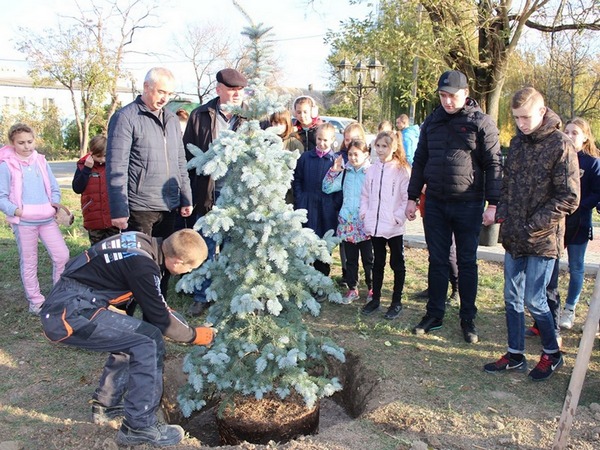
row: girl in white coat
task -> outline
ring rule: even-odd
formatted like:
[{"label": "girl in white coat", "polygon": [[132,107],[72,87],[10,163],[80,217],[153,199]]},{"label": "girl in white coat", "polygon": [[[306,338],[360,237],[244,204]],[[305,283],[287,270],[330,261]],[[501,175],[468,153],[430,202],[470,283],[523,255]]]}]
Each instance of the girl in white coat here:
[{"label": "girl in white coat", "polygon": [[410,167],[406,159],[402,144],[393,132],[385,131],[378,134],[375,140],[375,150],[379,160],[374,163],[367,171],[361,194],[360,217],[364,222],[365,232],[371,236],[374,253],[373,278],[373,299],[363,307],[362,313],[366,315],[372,314],[379,309],[387,252],[386,246],[390,248],[390,266],[394,273],[394,284],[391,304],[384,318],[391,320],[398,317],[402,309],[401,299],[406,275],[404,256],[403,237],[405,230],[405,218],[404,211],[408,200],[407,189],[410,176]]}]

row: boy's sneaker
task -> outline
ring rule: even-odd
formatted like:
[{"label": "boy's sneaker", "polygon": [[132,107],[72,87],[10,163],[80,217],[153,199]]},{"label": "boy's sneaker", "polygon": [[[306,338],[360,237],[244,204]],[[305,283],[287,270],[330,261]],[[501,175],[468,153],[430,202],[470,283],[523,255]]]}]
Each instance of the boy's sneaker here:
[{"label": "boy's sneaker", "polygon": [[108,407],[103,405],[95,399],[91,401],[92,407],[92,420],[94,424],[100,425],[105,424],[110,421],[119,419],[124,417],[124,407],[122,403],[114,406]]},{"label": "boy's sneaker", "polygon": [[540,333],[538,328],[534,326],[531,326],[525,330],[525,337],[528,338],[536,337],[540,336]]},{"label": "boy's sneaker", "polygon": [[170,425],[158,422],[152,426],[137,429],[129,427],[124,421],[118,431],[116,440],[119,445],[135,445],[147,443],[154,446],[160,447],[178,444],[184,437],[184,429],[178,425]]},{"label": "boy's sneaker", "polygon": [[565,307],[561,312],[560,316],[560,320],[559,324],[560,328],[564,329],[568,329],[570,330],[573,326],[573,325],[575,318],[575,311],[567,308]]},{"label": "boy's sneaker", "polygon": [[373,290],[371,289],[369,289],[366,299],[366,303],[368,303],[372,301],[373,299]]},{"label": "boy's sneaker", "polygon": [[372,301],[364,305],[361,311],[362,314],[368,316],[379,310],[380,306],[380,304]]},{"label": "boy's sneaker", "polygon": [[540,360],[534,369],[530,370],[529,377],[534,381],[543,381],[551,377],[555,371],[559,369],[563,364],[563,359],[562,354],[559,352],[554,354],[550,354],[542,353]]},{"label": "boy's sneaker", "polygon": [[441,328],[443,323],[442,319],[439,319],[426,314],[418,324],[413,329],[413,334],[422,335]]},{"label": "boy's sneaker", "polygon": [[356,300],[360,297],[357,289],[351,289],[343,296],[341,304],[350,304],[355,300]]},{"label": "boy's sneaker", "polygon": [[473,320],[461,320],[461,326],[463,333],[464,340],[468,343],[474,344],[479,341],[477,330],[474,324]]},{"label": "boy's sneaker", "polygon": [[496,373],[510,371],[523,372],[527,370],[527,363],[524,355],[522,361],[518,361],[512,358],[508,352],[498,360],[494,362],[486,364],[484,367],[484,371],[488,373]]},{"label": "boy's sneaker", "polygon": [[396,319],[400,314],[402,310],[402,305],[398,304],[399,305],[394,305],[390,306],[388,310],[384,316],[385,319],[390,320]]}]

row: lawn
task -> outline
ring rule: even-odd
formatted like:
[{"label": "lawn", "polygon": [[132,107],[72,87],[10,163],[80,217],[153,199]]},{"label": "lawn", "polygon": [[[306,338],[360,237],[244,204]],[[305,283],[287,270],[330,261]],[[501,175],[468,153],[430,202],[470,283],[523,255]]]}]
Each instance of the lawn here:
[{"label": "lawn", "polygon": [[[364,318],[360,313],[362,299],[348,306],[324,303],[320,317],[306,317],[313,332],[328,335],[357,357],[366,378],[376,382],[376,389],[369,395],[366,411],[354,420],[331,400],[323,403],[320,431],[317,435],[270,447],[246,445],[226,448],[340,449],[531,449],[550,448],[555,434],[578,345],[594,281],[591,277],[586,279],[575,328],[563,333],[564,367],[545,383],[533,383],[523,374],[493,376],[482,372],[482,365],[505,353],[506,339],[502,293],[502,268],[500,264],[481,261],[477,321],[482,341],[475,345],[465,344],[460,331],[457,306],[449,306],[442,330],[419,338],[410,331],[423,315],[425,304],[414,295],[426,288],[427,250],[407,248],[407,272],[402,315],[394,321],[383,320],[383,313]],[[0,388],[0,449],[19,448],[30,450],[63,449],[116,449],[114,426],[94,426],[89,419],[89,402],[106,356],[49,343],[42,334],[39,319],[28,313],[18,270],[19,264],[13,235],[3,220],[0,226],[0,307],[0,362],[3,378]],[[570,448],[588,450],[600,448],[599,354],[594,349],[570,439]],[[87,248],[87,235],[81,226],[78,196],[64,189],[64,201],[76,214],[74,226],[62,229],[72,256]],[[40,277],[44,293],[50,289],[50,263],[44,249],[40,246]],[[171,290],[168,303],[184,313],[191,299]],[[527,341],[527,357],[532,367],[538,361],[541,348],[538,339]],[[189,436],[175,449],[207,448],[210,442]],[[168,342],[168,357],[171,361],[185,354],[186,348]],[[391,279],[387,274],[382,304],[387,307],[390,297]],[[564,299],[568,277],[562,274],[559,289]],[[339,277],[340,267],[336,258],[332,276]],[[202,323],[202,318],[189,319],[193,323]]]}]

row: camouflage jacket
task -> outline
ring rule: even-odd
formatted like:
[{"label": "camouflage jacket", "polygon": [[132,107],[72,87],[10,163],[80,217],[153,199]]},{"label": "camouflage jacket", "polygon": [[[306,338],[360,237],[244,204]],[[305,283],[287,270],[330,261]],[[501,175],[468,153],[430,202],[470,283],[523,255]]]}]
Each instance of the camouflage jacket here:
[{"label": "camouflage jacket", "polygon": [[575,211],[579,203],[580,188],[578,160],[576,152],[569,138],[560,131],[561,119],[548,108],[541,125],[537,130],[529,135],[525,135],[519,131],[511,141],[505,165],[500,200],[497,207],[496,218],[501,224],[501,239],[504,247],[514,258],[532,256],[559,258],[563,247],[565,216]]}]

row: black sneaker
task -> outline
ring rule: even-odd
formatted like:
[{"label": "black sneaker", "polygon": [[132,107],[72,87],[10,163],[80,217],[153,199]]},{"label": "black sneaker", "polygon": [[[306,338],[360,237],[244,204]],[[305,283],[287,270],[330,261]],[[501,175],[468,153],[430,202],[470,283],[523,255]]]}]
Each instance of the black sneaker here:
[{"label": "black sneaker", "polygon": [[474,344],[479,341],[477,330],[472,320],[461,320],[461,326],[463,333],[464,340],[468,343]]},{"label": "black sneaker", "polygon": [[372,301],[364,305],[361,311],[362,314],[368,316],[379,310],[380,306],[381,305],[377,302]]},{"label": "black sneaker", "polygon": [[422,335],[438,329],[442,328],[442,323],[443,323],[442,319],[435,318],[426,314],[419,323],[419,324],[412,329],[413,333],[417,335]]},{"label": "black sneaker", "polygon": [[494,362],[486,364],[484,367],[484,371],[488,373],[496,373],[508,371],[525,372],[527,369],[527,363],[524,355],[521,361],[511,358],[509,353],[507,353],[498,360]]},{"label": "black sneaker", "polygon": [[101,425],[105,424],[112,420],[122,419],[124,416],[124,407],[122,403],[117,405],[108,407],[103,405],[95,399],[91,401],[92,407],[92,420],[94,424]]},{"label": "black sneaker", "polygon": [[158,422],[154,426],[134,429],[123,423],[118,431],[116,440],[119,445],[135,445],[147,443],[154,446],[161,447],[174,445],[179,443],[184,437],[184,429],[178,425],[170,425]]},{"label": "black sneaker", "polygon": [[385,319],[390,320],[396,319],[400,314],[402,310],[402,306],[403,305],[399,304],[398,305],[394,305],[390,306],[388,310],[384,316]]},{"label": "black sneaker", "polygon": [[458,304],[458,291],[453,289],[449,297],[447,298],[446,303],[447,306],[453,306]]},{"label": "black sneaker", "polygon": [[530,371],[529,376],[533,381],[543,381],[551,377],[555,371],[559,369],[563,364],[563,359],[562,354],[559,352],[555,354],[550,354],[542,353],[540,360],[533,370]]}]

